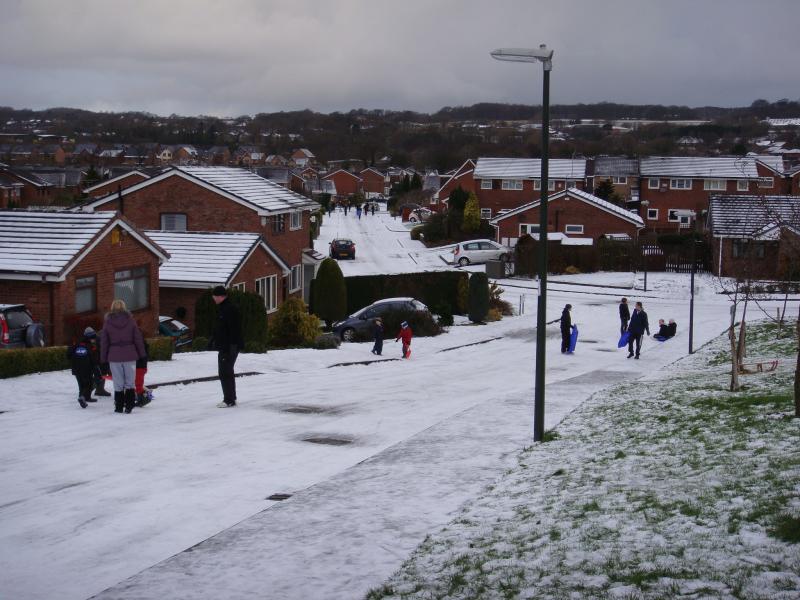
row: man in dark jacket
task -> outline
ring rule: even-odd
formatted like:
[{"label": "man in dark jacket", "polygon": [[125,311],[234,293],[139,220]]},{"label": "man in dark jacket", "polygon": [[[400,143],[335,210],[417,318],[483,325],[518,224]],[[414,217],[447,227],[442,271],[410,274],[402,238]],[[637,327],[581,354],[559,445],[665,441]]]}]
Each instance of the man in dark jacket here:
[{"label": "man in dark jacket", "polygon": [[561,353],[567,353],[569,350],[571,331],[572,324],[570,312],[571,308],[571,304],[566,304],[562,312],[560,323],[562,341],[561,346]]},{"label": "man in dark jacket", "polygon": [[[636,359],[640,359],[641,342],[645,330],[649,337],[650,333],[647,313],[643,309],[643,304],[639,301],[635,305],[634,311],[631,317],[628,328],[629,336],[628,346],[629,352],[627,358],[633,357]],[[635,357],[634,354],[634,341],[635,343]]]},{"label": "man in dark jacket", "polygon": [[628,327],[628,323],[630,319],[630,313],[629,308],[627,302],[627,298],[623,297],[619,306],[619,314],[621,326],[620,331],[621,334],[626,331]]},{"label": "man in dark jacket", "polygon": [[216,323],[212,339],[213,346],[218,352],[218,371],[223,393],[223,401],[216,405],[220,408],[234,407],[237,402],[234,370],[234,366],[239,352],[243,346],[239,312],[227,297],[227,290],[222,286],[216,286],[212,293],[213,300],[218,306]]}]

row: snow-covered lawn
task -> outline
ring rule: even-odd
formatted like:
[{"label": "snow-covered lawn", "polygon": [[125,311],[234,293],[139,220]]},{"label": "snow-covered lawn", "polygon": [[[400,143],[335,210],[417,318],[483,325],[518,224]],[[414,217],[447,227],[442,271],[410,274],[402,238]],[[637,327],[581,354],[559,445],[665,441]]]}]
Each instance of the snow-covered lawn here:
[{"label": "snow-covered lawn", "polygon": [[793,331],[780,344],[774,341],[774,329],[750,330],[750,355],[780,356],[784,362],[777,373],[744,376],[745,392],[729,393],[728,339],[720,337],[699,352],[647,377],[598,392],[558,426],[553,440],[521,452],[518,465],[498,481],[448,525],[430,536],[391,580],[373,592],[368,598],[716,598],[793,599],[800,598],[800,420],[791,418],[794,351]]},{"label": "snow-covered lawn", "polygon": [[[388,338],[383,361],[345,366],[374,358],[368,344],[346,344],[335,350],[288,350],[240,357],[235,370],[259,374],[237,379],[240,407],[219,411],[219,382],[159,387],[153,404],[130,415],[115,414],[108,398],[82,411],[75,402],[75,382],[67,371],[0,380],[0,598],[86,598],[141,572],[125,597],[172,598],[223,597],[197,575],[175,584],[183,569],[168,558],[240,523],[267,523],[246,551],[258,570],[206,569],[204,560],[240,562],[234,542],[192,549],[191,560],[221,588],[242,590],[236,597],[253,597],[247,583],[263,577],[258,590],[264,597],[301,598],[360,597],[390,576],[428,533],[446,524],[506,467],[529,441],[535,338],[536,285],[527,280],[502,281],[510,302],[524,314],[483,326],[455,326],[439,337],[414,339],[412,361],[399,361],[400,348]],[[558,317],[565,302],[571,303],[581,335],[575,356],[560,355],[558,325],[548,327],[546,428],[555,427],[593,393],[619,382],[652,376],[653,381],[635,384],[613,398],[644,427],[650,411],[668,406],[659,379],[681,375],[682,369],[660,370],[687,353],[688,275],[650,274],[647,293],[641,291],[642,274],[601,274],[553,278],[548,295],[548,321]],[[346,275],[448,268],[436,253],[409,239],[406,228],[385,213],[356,218],[338,213],[326,220],[316,247],[325,253],[327,241],[339,235],[356,240],[357,260],[340,262]],[[608,456],[571,439],[594,422],[571,418],[557,428],[563,437],[522,457],[527,465],[560,448],[566,476],[553,478],[554,469],[534,486],[538,494],[564,492],[541,498],[542,506],[579,503],[561,482],[574,481],[576,491],[587,487],[582,465],[586,456]],[[664,345],[646,340],[641,361],[625,360],[625,352],[616,348],[619,296],[643,300],[654,325],[658,317],[677,319],[677,337]],[[717,337],[728,321],[728,304],[707,281],[700,281],[695,309],[695,346]],[[161,383],[216,374],[216,355],[197,352],[150,364],[148,383]],[[403,476],[405,486],[418,485],[412,498],[385,484]],[[719,381],[719,373],[697,367],[690,380]],[[597,499],[598,506],[616,516],[616,495]],[[399,458],[411,456],[431,468],[400,466]],[[631,463],[620,458],[607,463],[607,468],[631,469]],[[162,585],[155,585],[151,567],[161,562]],[[313,444],[308,438],[333,438],[342,445]],[[277,492],[293,495],[284,503],[266,499]],[[116,587],[103,597],[124,597]],[[663,481],[673,475],[665,460]],[[603,486],[613,488],[609,469]],[[364,518],[378,506],[380,514]]]}]

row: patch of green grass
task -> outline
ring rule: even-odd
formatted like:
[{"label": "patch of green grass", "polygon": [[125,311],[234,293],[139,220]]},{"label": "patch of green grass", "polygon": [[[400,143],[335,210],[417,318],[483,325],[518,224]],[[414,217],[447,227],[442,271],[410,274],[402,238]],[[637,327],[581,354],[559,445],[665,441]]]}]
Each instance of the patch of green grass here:
[{"label": "patch of green grass", "polygon": [[549,539],[552,541],[559,541],[561,538],[561,530],[557,529],[554,528],[550,530],[549,535]]},{"label": "patch of green grass", "polygon": [[600,507],[596,500],[592,500],[591,502],[584,504],[581,508],[581,510],[584,514],[588,512],[596,512],[600,510]]},{"label": "patch of green grass", "polygon": [[465,577],[463,573],[455,573],[450,577],[448,594],[452,595],[457,591],[465,586],[467,582]]},{"label": "patch of green grass", "polygon": [[619,450],[615,453],[614,458],[617,459],[622,459],[626,457],[626,453],[624,451],[620,450]]},{"label": "patch of green grass", "polygon": [[542,443],[547,442],[553,441],[559,438],[559,435],[557,431],[553,430],[548,430],[543,433]]},{"label": "patch of green grass", "polygon": [[800,517],[782,514],[776,518],[773,526],[767,530],[769,534],[785,542],[792,543],[800,543]]},{"label": "patch of green grass", "polygon": [[383,598],[395,595],[394,589],[388,584],[385,584],[379,588],[370,589],[366,596],[366,600],[380,600]]},{"label": "patch of green grass", "polygon": [[679,503],[678,508],[679,511],[682,515],[690,517],[699,517],[702,512],[701,508],[695,504],[683,502],[684,503]]}]

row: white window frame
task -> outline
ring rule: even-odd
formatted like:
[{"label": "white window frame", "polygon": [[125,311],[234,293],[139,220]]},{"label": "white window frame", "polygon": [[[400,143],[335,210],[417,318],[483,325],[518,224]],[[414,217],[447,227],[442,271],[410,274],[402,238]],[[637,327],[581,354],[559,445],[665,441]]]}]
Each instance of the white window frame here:
[{"label": "white window frame", "polygon": [[294,292],[300,290],[302,287],[302,265],[298,265],[291,266],[290,283],[290,292]]},{"label": "white window frame", "polygon": [[648,178],[648,189],[660,189],[660,178],[654,178],[650,177],[652,178]]},{"label": "white window frame", "polygon": [[758,188],[763,189],[770,189],[774,187],[774,177],[758,177]]},{"label": "white window frame", "polygon": [[528,234],[530,235],[534,233],[538,234],[540,230],[539,224],[535,224],[521,223],[519,226],[519,233],[520,237],[523,235]]},{"label": "white window frame", "polygon": [[670,178],[670,189],[675,190],[692,190],[692,180],[689,178]]},{"label": "white window frame", "polygon": [[492,180],[490,179],[482,179],[481,182],[480,189],[485,190],[491,190],[492,188]]},{"label": "white window frame", "polygon": [[[187,231],[188,218],[186,213],[161,213],[160,218],[160,226],[162,231]],[[180,224],[175,221],[179,221],[182,216],[182,227],[178,226]]]},{"label": "white window frame", "polygon": [[565,234],[584,234],[584,226],[581,224],[566,224],[564,230]]},{"label": "white window frame", "polygon": [[725,191],[727,188],[727,180],[723,179],[704,179],[704,190],[709,191]]},{"label": "white window frame", "polygon": [[[552,179],[548,179],[548,191],[555,191],[555,180]],[[535,179],[534,182],[534,190],[541,190],[541,179]]]},{"label": "white window frame", "polygon": [[277,275],[271,275],[266,277],[255,279],[255,292],[262,297],[267,314],[273,312],[277,309]]},{"label": "white window frame", "polygon": [[491,219],[492,217],[492,209],[490,208],[481,208],[480,211],[480,218],[483,219]]},{"label": "white window frame", "polygon": [[611,180],[612,184],[617,185],[627,185],[627,176],[611,176]]},{"label": "white window frame", "polygon": [[241,283],[234,284],[230,286],[230,290],[235,290],[243,292],[246,292],[246,283],[244,282],[239,282]]},{"label": "white window frame", "polygon": [[501,189],[504,190],[518,191],[523,189],[523,184],[522,180],[514,179],[502,179]]},{"label": "white window frame", "polygon": [[648,208],[647,211],[647,219],[650,220],[658,220],[659,210],[659,209]]},{"label": "white window frame", "polygon": [[291,213],[290,220],[290,230],[297,230],[301,229],[303,225],[302,212],[300,211],[296,211]]}]

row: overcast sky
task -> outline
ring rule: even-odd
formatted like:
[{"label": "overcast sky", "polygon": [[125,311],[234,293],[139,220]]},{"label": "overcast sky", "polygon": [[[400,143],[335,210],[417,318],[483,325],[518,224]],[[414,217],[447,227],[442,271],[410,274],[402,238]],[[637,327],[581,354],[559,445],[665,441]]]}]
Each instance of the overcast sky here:
[{"label": "overcast sky", "polygon": [[541,65],[494,62],[488,52],[499,47],[535,47],[544,42],[555,51],[551,85],[551,103],[601,102],[741,106],[759,98],[800,100],[800,0],[282,0],[0,0],[0,105],[34,109],[63,106],[100,110],[142,110],[160,114],[231,116],[308,108],[322,112],[372,108],[433,112],[442,107],[487,102],[541,104]]}]

